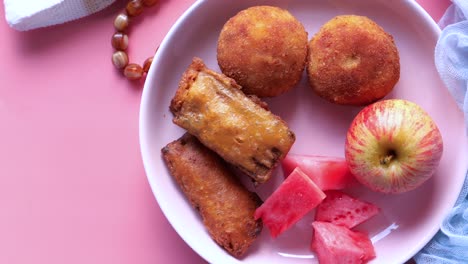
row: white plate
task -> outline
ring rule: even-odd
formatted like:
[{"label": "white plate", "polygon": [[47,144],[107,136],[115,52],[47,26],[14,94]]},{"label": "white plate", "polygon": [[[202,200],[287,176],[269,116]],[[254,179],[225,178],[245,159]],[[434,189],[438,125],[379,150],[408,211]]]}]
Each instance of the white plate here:
[{"label": "white plate", "polygon": [[[369,0],[356,1],[338,0],[321,1],[303,0],[292,1],[284,0],[257,1],[245,0],[229,1],[208,0],[197,2],[178,20],[164,40],[160,47],[146,81],[142,99],[140,118],[140,141],[144,165],[150,185],[163,212],[180,236],[199,254],[211,263],[313,263],[314,254],[309,250],[312,215],[308,215],[295,226],[273,241],[266,227],[245,258],[238,260],[232,257],[214,243],[206,231],[198,214],[192,208],[169,174],[161,158],[160,150],[163,146],[179,137],[184,131],[172,123],[172,116],[168,108],[182,74],[194,56],[201,57],[210,68],[219,71],[216,59],[216,44],[219,33],[225,22],[239,11],[253,5],[267,4],[286,8],[303,23],[311,38],[325,22],[337,15],[346,14],[364,15],[374,20],[393,36],[400,52],[401,64],[401,78],[394,90],[387,98],[404,98],[418,103],[431,115],[441,130],[444,141],[444,154],[438,170],[434,177],[417,190],[400,195],[382,195],[362,189],[349,190],[357,195],[382,207],[382,213],[360,227],[372,236],[377,255],[374,263],[402,263],[409,259],[423,247],[437,231],[441,222],[453,205],[461,188],[467,167],[467,145],[462,114],[439,79],[433,61],[434,49],[440,30],[429,15],[412,0],[401,1]],[[343,156],[345,135],[348,127],[354,117],[361,108],[333,105],[317,97],[309,88],[304,74],[303,81],[293,90],[279,97],[268,100],[271,110],[285,119],[296,134],[297,140],[290,153]],[[270,182],[257,189],[263,200],[280,183],[282,176],[278,168]]]}]

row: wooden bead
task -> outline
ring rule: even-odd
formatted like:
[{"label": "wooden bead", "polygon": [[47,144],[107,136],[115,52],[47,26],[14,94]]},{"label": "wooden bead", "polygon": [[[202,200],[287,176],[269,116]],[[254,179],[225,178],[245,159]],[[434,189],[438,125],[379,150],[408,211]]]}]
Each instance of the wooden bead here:
[{"label": "wooden bead", "polygon": [[128,46],[128,35],[125,34],[120,32],[117,32],[112,36],[111,43],[113,47],[117,50],[122,50],[120,51],[126,50],[126,49]]},{"label": "wooden bead", "polygon": [[145,7],[153,6],[159,3],[159,0],[130,0],[127,4],[124,12],[120,13],[114,20],[114,26],[117,32],[112,36],[111,43],[113,48],[117,50],[112,56],[112,60],[115,67],[119,69],[123,69],[123,72],[127,79],[132,80],[137,80],[142,78],[149,70],[153,61],[153,56],[144,61],[143,67],[134,63],[129,63],[128,55],[124,52],[128,47],[129,40],[128,35],[123,33],[123,32],[127,30],[129,26],[130,17],[138,16],[143,12]]},{"label": "wooden bead", "polygon": [[112,56],[112,60],[114,65],[117,69],[121,69],[127,66],[129,61],[126,53],[122,51],[116,51]]},{"label": "wooden bead", "polygon": [[143,12],[144,8],[143,4],[142,4],[141,0],[132,0],[127,4],[126,9],[127,13],[131,16],[137,16],[141,14]]},{"label": "wooden bead", "polygon": [[143,75],[143,70],[141,66],[137,64],[133,63],[131,63],[126,66],[124,70],[124,75],[130,80],[136,80],[140,79]]},{"label": "wooden bead", "polygon": [[153,6],[159,2],[159,0],[142,0],[143,4],[143,5],[148,7]]},{"label": "wooden bead", "polygon": [[153,61],[153,57],[150,57],[144,61],[143,67],[143,71],[146,73],[148,73],[150,67]]},{"label": "wooden bead", "polygon": [[114,26],[116,30],[121,32],[125,31],[128,27],[129,23],[129,18],[126,14],[122,13],[115,18],[114,22]]}]

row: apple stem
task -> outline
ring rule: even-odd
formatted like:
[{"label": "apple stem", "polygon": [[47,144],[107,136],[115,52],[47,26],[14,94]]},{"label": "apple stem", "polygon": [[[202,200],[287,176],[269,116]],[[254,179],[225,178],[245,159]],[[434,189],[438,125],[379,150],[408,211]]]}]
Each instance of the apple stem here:
[{"label": "apple stem", "polygon": [[382,158],[381,157],[380,163],[383,165],[387,165],[391,162],[394,157],[394,155],[390,154],[386,156]]}]

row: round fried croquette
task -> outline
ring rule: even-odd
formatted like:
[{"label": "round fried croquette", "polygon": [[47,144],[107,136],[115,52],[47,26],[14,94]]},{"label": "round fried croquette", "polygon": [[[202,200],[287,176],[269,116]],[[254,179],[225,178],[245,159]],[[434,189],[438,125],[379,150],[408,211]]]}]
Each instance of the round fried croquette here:
[{"label": "round fried croquette", "polygon": [[372,20],[363,16],[345,15],[335,17],[322,26],[318,33],[309,41],[309,50],[307,66],[307,72],[310,85],[317,94],[331,102],[346,105],[367,105],[382,98],[392,91],[400,76],[400,67],[398,50],[391,35],[386,32]]},{"label": "round fried croquette", "polygon": [[273,97],[281,94],[293,88],[300,80],[305,67],[307,52],[308,36],[302,24],[286,10],[277,7],[265,6],[254,6],[241,11],[233,17],[229,19],[223,27],[218,40],[217,53],[218,63],[223,73],[235,80],[246,94],[251,94],[261,97]]}]

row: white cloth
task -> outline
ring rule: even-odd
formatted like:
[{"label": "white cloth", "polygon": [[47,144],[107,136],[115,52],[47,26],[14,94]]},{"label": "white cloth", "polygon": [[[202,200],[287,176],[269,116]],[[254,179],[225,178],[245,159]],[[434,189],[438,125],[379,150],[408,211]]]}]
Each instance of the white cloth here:
[{"label": "white cloth", "polygon": [[8,24],[13,28],[17,30],[22,31],[59,24],[86,16],[96,12],[106,7],[116,0],[4,0],[5,12],[5,16]]},{"label": "white cloth", "polygon": [[435,50],[435,64],[442,80],[454,98],[460,108],[464,113],[468,133],[468,92],[467,94],[468,85],[468,0],[452,0],[453,2],[439,22],[439,26],[443,29]]}]

